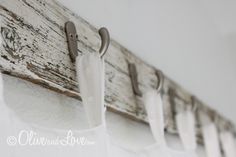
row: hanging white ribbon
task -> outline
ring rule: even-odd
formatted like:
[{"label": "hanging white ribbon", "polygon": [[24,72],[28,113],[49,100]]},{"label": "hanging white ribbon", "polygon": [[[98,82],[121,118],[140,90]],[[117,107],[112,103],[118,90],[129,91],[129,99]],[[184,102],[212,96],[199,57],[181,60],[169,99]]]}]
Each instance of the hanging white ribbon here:
[{"label": "hanging white ribbon", "polygon": [[104,103],[104,65],[103,58],[102,60],[99,53],[86,53],[78,59],[78,56],[76,62],[78,80],[83,103],[90,127],[95,127],[105,123],[105,119],[104,115],[105,110]]},{"label": "hanging white ribbon", "polygon": [[220,137],[223,149],[225,156],[226,157],[236,157],[236,146],[235,139],[232,133],[227,131],[223,132],[221,132],[220,135]]},{"label": "hanging white ribbon", "polygon": [[177,127],[179,134],[180,137],[182,142],[185,149],[185,150],[190,151],[195,151],[197,146],[196,141],[195,123],[195,118],[193,112],[189,110],[188,110],[181,112],[176,115],[176,119]]},{"label": "hanging white ribbon", "polygon": [[206,151],[207,157],[221,157],[220,145],[218,135],[217,129],[214,123],[211,122],[211,123],[204,125],[202,129],[203,133],[204,142]]},{"label": "hanging white ribbon", "polygon": [[163,104],[161,96],[157,91],[153,90],[152,90],[148,92],[144,95],[144,98],[145,106],[148,117],[149,122],[151,129],[153,135],[155,140],[156,140],[156,143],[161,144],[165,144],[164,131],[164,119],[163,108]]}]

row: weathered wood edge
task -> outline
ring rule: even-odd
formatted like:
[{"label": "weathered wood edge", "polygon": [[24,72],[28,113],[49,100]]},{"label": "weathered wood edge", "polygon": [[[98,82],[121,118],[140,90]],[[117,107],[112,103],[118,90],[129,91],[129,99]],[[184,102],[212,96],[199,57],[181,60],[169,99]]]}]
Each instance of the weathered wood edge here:
[{"label": "weathered wood edge", "polygon": [[[96,29],[87,22],[66,8],[55,1],[33,0],[6,0],[0,3],[1,32],[3,44],[0,48],[1,55],[0,60],[1,69],[4,73],[27,80],[60,93],[62,93],[75,98],[80,99],[80,95],[77,88],[78,83],[75,80],[75,69],[69,58],[64,30],[64,23],[69,20],[76,23],[79,39],[78,44],[80,53],[91,52],[98,50],[100,43],[99,36]],[[106,101],[107,105],[110,110],[139,121],[147,123],[145,111],[142,102],[142,98],[138,97],[133,94],[127,66],[129,62],[137,65],[139,85],[142,92],[150,88],[154,88],[157,81],[155,74],[155,68],[145,63],[125,48],[113,40],[106,56]],[[177,133],[173,115],[174,109],[181,110],[190,104],[192,95],[165,76],[164,86],[162,91],[165,108],[165,112],[166,128],[169,133]],[[218,118],[216,124],[220,130],[225,129],[231,122],[214,111],[198,100],[197,104],[199,112],[204,112],[209,115],[216,114]],[[198,122],[197,130],[200,142],[201,140],[200,125]],[[175,90],[175,96],[169,94],[170,89]],[[233,127],[232,131],[236,132]]]}]

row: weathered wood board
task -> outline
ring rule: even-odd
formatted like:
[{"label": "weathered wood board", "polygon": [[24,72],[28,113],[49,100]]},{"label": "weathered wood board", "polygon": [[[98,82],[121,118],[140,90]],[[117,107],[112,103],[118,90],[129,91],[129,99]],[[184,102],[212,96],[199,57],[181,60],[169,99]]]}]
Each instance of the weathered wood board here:
[{"label": "weathered wood board", "polygon": [[[72,21],[75,23],[78,35],[78,51],[81,53],[86,53],[98,51],[100,44],[100,39],[96,29],[87,22],[54,0],[2,0],[0,3],[0,26],[1,30],[0,61],[0,66],[3,72],[13,76],[25,79],[45,87],[72,97],[80,99],[80,95],[78,89],[78,82],[76,82],[75,67],[69,57],[64,26],[65,22]],[[146,116],[141,97],[135,95],[133,91],[128,67],[128,63],[134,63],[137,67],[139,87],[144,94],[150,88],[155,88],[158,80],[155,74],[155,68],[145,63],[140,59],[135,56],[128,50],[116,42],[112,40],[108,52],[105,57],[106,79],[106,104],[110,110],[131,118],[147,123]],[[173,114],[174,109],[177,111],[182,109],[191,104],[191,94],[186,91],[165,76],[164,86],[162,91],[165,109],[166,130],[172,133],[176,133],[175,123]],[[198,111],[203,112],[211,116],[214,111],[199,101],[197,101]],[[219,129],[224,129],[230,122],[226,119],[218,115],[217,125]],[[200,138],[199,124],[197,124],[197,128]]]}]

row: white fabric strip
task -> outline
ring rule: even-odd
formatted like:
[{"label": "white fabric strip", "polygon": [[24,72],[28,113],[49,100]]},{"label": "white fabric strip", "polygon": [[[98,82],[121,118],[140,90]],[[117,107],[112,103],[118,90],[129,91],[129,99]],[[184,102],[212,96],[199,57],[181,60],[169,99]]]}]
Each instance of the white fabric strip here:
[{"label": "white fabric strip", "polygon": [[186,150],[195,151],[197,146],[196,141],[195,123],[195,120],[193,112],[189,110],[187,110],[177,114],[176,117],[177,128],[182,142],[185,149]]},{"label": "white fabric strip", "polygon": [[[152,133],[156,142],[155,143],[144,148],[144,149],[137,152],[137,155],[141,157],[154,157],[158,156],[163,157],[196,157],[195,153],[192,151],[179,151],[169,148],[167,145],[164,134],[164,115],[163,110],[164,112],[162,99],[160,93],[157,93],[157,91],[153,90],[148,92],[144,95],[145,102],[144,102],[146,109],[150,126],[151,128]],[[190,121],[188,121],[189,125],[188,125],[187,129],[194,134],[193,127],[190,125],[194,125],[193,122],[194,121],[191,116],[190,114],[186,114],[183,119],[180,115],[181,123],[181,124],[188,120],[185,118],[190,118]],[[194,137],[193,135],[189,135],[189,137],[184,137],[185,143],[189,143],[187,138],[191,137],[191,139],[190,139],[193,149],[196,147],[193,143]],[[184,126],[180,127],[184,129]],[[182,133],[184,132],[183,130]]]},{"label": "white fabric strip", "polygon": [[235,139],[232,133],[227,131],[223,132],[221,132],[220,135],[220,137],[223,149],[225,156],[226,157],[236,157],[236,146]]},{"label": "white fabric strip", "polygon": [[104,62],[103,58],[101,58],[99,52],[94,52],[96,53],[87,53],[80,57],[80,59],[79,60],[77,56],[76,62],[77,72],[78,81],[80,86],[80,91],[84,108],[87,116],[90,127],[91,128],[102,126],[105,128],[101,130],[99,129],[96,131],[101,133],[103,139],[100,139],[101,144],[105,145],[100,148],[105,148],[100,150],[100,154],[104,154],[104,157],[108,155],[108,150],[109,144],[108,137],[106,129],[105,120],[105,111],[106,109],[104,103],[104,81],[105,83],[104,76]]},{"label": "white fabric strip", "polygon": [[166,144],[164,136],[164,120],[163,107],[162,98],[161,100],[161,95],[156,92],[158,91],[152,90],[151,90],[144,95],[144,99],[146,111],[147,112],[148,118],[152,133],[157,144]]},{"label": "white fabric strip", "polygon": [[105,124],[105,119],[104,114],[105,110],[104,103],[104,66],[103,59],[100,58],[100,54],[98,53],[86,53],[78,59],[77,59],[76,63],[77,71],[77,75],[79,80],[80,90],[84,107],[88,118],[89,124],[91,128],[103,124]]},{"label": "white fabric strip", "polygon": [[[104,79],[103,62],[99,55],[94,53],[84,54],[76,65],[79,69],[78,73],[81,86],[80,90],[84,104],[84,106],[91,128],[80,130],[74,129],[70,130],[63,128],[64,129],[59,129],[52,127],[46,127],[37,123],[37,121],[33,122],[28,122],[17,115],[25,114],[22,111],[17,113],[16,111],[22,108],[11,108],[3,101],[0,104],[0,124],[2,128],[0,131],[0,150],[2,156],[7,157],[27,157],[31,156],[38,157],[50,157],[54,156],[61,157],[66,157],[68,156],[73,157],[77,156],[92,157],[99,156],[104,157],[108,157],[108,146],[107,135],[104,118],[104,101],[103,103],[104,95]],[[48,120],[43,116],[48,113],[54,112],[53,108],[45,106],[46,108],[38,119]],[[35,137],[38,144],[27,143],[27,138],[26,134],[30,137],[29,132],[33,132],[33,141]],[[24,146],[17,140],[22,130],[26,133],[23,138],[25,142]],[[10,146],[7,140],[9,136],[16,139],[14,146]],[[2,81],[0,77],[0,100],[3,100],[2,90]],[[26,119],[34,119],[36,115],[32,114],[28,114]],[[31,112],[31,107],[26,106],[23,111]],[[41,105],[36,104],[34,107],[41,109]],[[44,138],[44,142],[40,140]],[[50,142],[45,142],[46,140]]]},{"label": "white fabric strip", "polygon": [[210,124],[204,125],[202,129],[203,133],[204,142],[206,151],[207,157],[221,157],[221,154],[219,141],[217,129],[214,123],[211,122]]}]

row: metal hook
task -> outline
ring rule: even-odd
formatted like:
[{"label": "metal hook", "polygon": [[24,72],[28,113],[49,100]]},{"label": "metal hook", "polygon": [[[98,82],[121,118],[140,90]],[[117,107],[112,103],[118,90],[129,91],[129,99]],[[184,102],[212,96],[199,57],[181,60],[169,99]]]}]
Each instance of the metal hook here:
[{"label": "metal hook", "polygon": [[192,95],[191,98],[191,106],[192,104],[191,108],[193,112],[196,112],[197,108],[198,108],[197,103],[196,97]]},{"label": "metal hook", "polygon": [[[128,66],[130,74],[132,86],[133,88],[133,92],[134,90],[135,95],[142,96],[142,93],[140,89],[139,89],[137,76],[137,72],[135,64],[131,63],[129,63]],[[161,92],[159,91],[161,90],[163,85],[164,79],[163,73],[159,70],[155,70],[157,71],[155,73],[158,79],[157,88],[156,87],[157,92]]]},{"label": "metal hook", "polygon": [[140,96],[140,97],[142,96],[142,92],[140,90],[138,85],[137,72],[135,64],[131,63],[129,63],[128,66],[131,80],[133,91],[135,94],[136,95]]},{"label": "metal hook", "polygon": [[156,87],[157,92],[160,92],[163,86],[164,78],[163,74],[160,70],[156,70],[156,72],[155,73],[158,79],[158,80],[157,89]]},{"label": "metal hook", "polygon": [[[73,62],[75,62],[76,58],[78,55],[78,45],[77,40],[78,42],[78,36],[76,30],[76,28],[73,22],[69,21],[68,20],[65,24],[65,30],[68,44],[69,54],[72,61]],[[101,38],[101,46],[99,50],[99,52],[101,55],[102,58],[105,54],[107,50],[110,43],[110,38],[108,30],[105,28],[103,27],[98,30],[100,31],[98,31]]]},{"label": "metal hook", "polygon": [[99,29],[99,34],[101,38],[101,46],[99,50],[101,57],[103,57],[107,51],[108,47],[110,43],[110,38],[108,30],[104,27],[103,27]]},{"label": "metal hook", "polygon": [[175,100],[176,92],[174,88],[171,87],[168,89],[169,101],[171,105],[171,111],[172,115],[176,115],[177,111],[176,104]]},{"label": "metal hook", "polygon": [[78,38],[76,30],[76,28],[73,22],[69,21],[68,20],[65,24],[65,31],[67,39],[68,46],[70,58],[71,58],[72,62],[75,62],[77,55],[78,57],[78,51],[77,53],[78,49],[77,38]]}]

